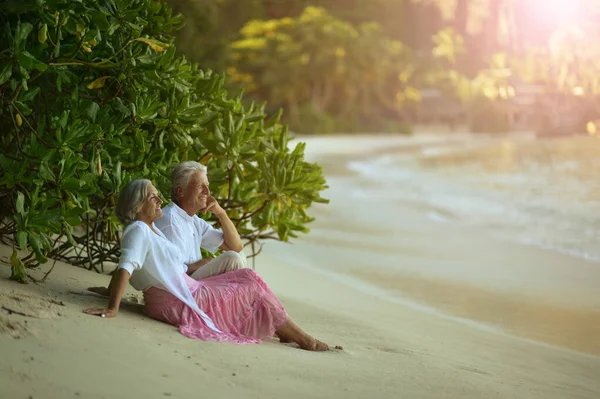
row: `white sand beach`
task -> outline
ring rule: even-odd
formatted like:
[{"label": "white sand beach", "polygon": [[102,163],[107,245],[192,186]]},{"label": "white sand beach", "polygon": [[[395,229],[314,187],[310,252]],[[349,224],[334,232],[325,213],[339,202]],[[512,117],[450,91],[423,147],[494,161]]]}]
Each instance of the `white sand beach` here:
[{"label": "white sand beach", "polygon": [[9,247],[0,247],[0,388],[0,398],[276,398],[600,398],[600,264],[594,251],[600,227],[600,192],[594,180],[600,170],[595,154],[600,154],[600,141],[586,137],[556,139],[547,143],[527,135],[490,138],[456,134],[446,139],[435,135],[412,136],[306,138],[308,158],[322,163],[331,188],[323,194],[332,204],[314,206],[312,232],[290,244],[268,242],[256,262],[256,269],[284,303],[290,315],[308,332],[331,345],[343,345],[344,352],[311,353],[274,341],[256,345],[232,345],[189,340],[173,327],[150,319],[141,312],[140,295],[130,288],[117,318],[108,320],[82,314],[83,308],[103,305],[105,301],[84,288],[108,283],[108,277],[58,262],[45,284],[20,285],[7,280]]}]

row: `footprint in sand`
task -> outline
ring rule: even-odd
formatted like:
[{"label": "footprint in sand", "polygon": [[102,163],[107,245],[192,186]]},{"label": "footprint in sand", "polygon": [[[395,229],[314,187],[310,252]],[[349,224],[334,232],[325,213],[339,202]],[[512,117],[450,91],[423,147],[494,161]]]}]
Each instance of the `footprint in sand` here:
[{"label": "footprint in sand", "polygon": [[372,351],[376,351],[395,354],[412,355],[413,351],[406,349],[396,348],[381,346],[373,347],[370,346],[365,348]]},{"label": "footprint in sand", "polygon": [[61,306],[65,306],[63,302],[49,298],[44,298],[30,293],[13,291],[9,293],[0,293],[0,334],[6,334],[16,339],[33,334],[31,328],[27,324],[27,320],[21,319],[24,317],[43,319],[53,318],[60,316]]},{"label": "footprint in sand", "polygon": [[478,374],[487,375],[491,375],[490,373],[483,370],[481,370],[475,367],[470,366],[466,366],[460,365],[461,366],[457,366],[457,368],[463,370]]},{"label": "footprint in sand", "polygon": [[13,338],[18,339],[31,335],[29,328],[26,323],[22,323],[18,321],[14,321],[4,316],[0,316],[0,335],[6,334]]}]

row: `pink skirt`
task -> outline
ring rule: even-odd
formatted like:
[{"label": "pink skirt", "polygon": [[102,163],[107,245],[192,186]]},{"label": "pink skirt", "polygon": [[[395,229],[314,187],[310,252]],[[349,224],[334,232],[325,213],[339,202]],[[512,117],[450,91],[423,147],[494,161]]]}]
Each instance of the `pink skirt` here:
[{"label": "pink skirt", "polygon": [[145,290],[144,295],[145,304],[144,311],[149,317],[177,326],[182,334],[190,338],[220,342],[247,343],[258,343],[273,336],[276,330],[287,321],[288,315],[280,302],[261,278],[252,269],[242,269],[211,277],[197,281],[185,274],[185,278],[189,288],[199,307],[207,314],[222,333],[218,333],[209,328],[198,314],[169,292],[155,287]]}]

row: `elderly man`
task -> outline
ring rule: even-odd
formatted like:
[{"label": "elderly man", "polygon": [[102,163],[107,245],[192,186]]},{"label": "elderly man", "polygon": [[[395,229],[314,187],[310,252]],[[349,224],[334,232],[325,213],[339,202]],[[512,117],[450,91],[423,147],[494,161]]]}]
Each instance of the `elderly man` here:
[{"label": "elderly man", "polygon": [[[206,167],[198,162],[186,161],[175,167],[172,173],[171,201],[163,210],[163,216],[154,222],[164,235],[179,248],[187,268],[188,275],[197,280],[247,267],[246,259],[242,252],[243,248],[240,237],[234,225],[224,210],[210,193]],[[199,212],[205,213],[210,211],[217,216],[223,230],[215,229],[205,221],[195,214]],[[91,287],[87,290],[106,296],[110,295],[111,280],[109,287]],[[201,248],[213,254],[219,249],[223,252],[216,258],[202,258]],[[130,279],[135,280],[138,276],[132,275]]]},{"label": "elderly man", "polygon": [[[171,201],[163,210],[163,216],[156,220],[155,224],[171,242],[179,248],[184,258],[184,262],[188,267],[188,274],[195,279],[201,279],[246,267],[246,259],[241,252],[243,248],[240,237],[234,225],[224,210],[210,193],[206,167],[197,162],[191,161],[186,161],[174,168],[172,175]],[[209,211],[216,215],[221,225],[222,230],[217,230],[196,215],[198,212],[205,213]],[[219,257],[202,259],[201,248],[213,254],[220,248],[223,252]]]}]

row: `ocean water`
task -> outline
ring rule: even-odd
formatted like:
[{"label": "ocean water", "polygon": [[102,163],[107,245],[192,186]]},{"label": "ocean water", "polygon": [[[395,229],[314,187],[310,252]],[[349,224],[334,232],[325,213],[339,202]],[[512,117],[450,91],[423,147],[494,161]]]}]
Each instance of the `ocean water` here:
[{"label": "ocean water", "polygon": [[[347,168],[361,176],[369,183],[369,189],[359,188],[351,191],[350,196],[356,199],[414,208],[424,213],[428,219],[434,222],[474,227],[499,238],[539,247],[600,263],[600,139],[586,136],[574,136],[554,138],[540,138],[525,134],[505,136],[466,135],[447,137],[408,138],[376,148],[369,157],[347,163]],[[411,150],[390,151],[392,145]]]}]

